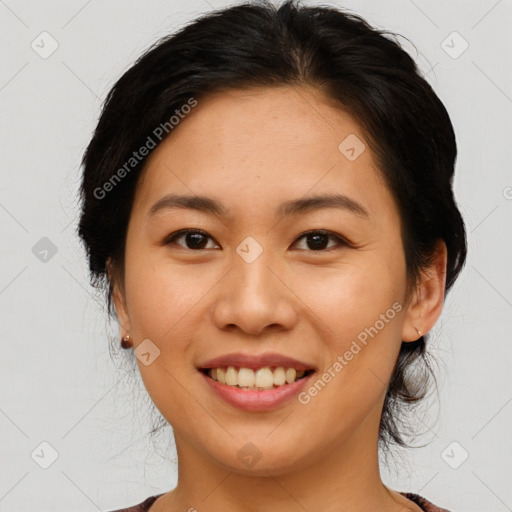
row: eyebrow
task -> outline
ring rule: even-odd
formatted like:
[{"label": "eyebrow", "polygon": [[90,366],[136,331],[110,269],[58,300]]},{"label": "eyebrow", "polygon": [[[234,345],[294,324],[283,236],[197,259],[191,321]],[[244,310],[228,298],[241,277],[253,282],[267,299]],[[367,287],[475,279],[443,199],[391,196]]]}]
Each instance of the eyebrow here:
[{"label": "eyebrow", "polygon": [[[283,202],[275,211],[275,216],[290,216],[309,212],[326,208],[337,208],[346,210],[365,218],[369,218],[369,212],[364,206],[347,196],[342,194],[324,194]],[[227,216],[229,212],[227,208],[221,203],[214,199],[204,196],[192,196],[184,195],[168,194],[157,201],[148,211],[148,216],[152,217],[158,212],[169,209],[190,209],[215,215],[220,217]]]}]

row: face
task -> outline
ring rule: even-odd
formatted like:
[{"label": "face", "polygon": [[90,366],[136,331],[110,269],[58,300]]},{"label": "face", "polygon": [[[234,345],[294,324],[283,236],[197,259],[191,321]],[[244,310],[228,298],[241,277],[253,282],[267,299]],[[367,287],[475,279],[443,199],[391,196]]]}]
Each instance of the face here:
[{"label": "face", "polygon": [[[280,88],[225,92],[203,99],[152,153],[137,188],[127,234],[124,283],[113,296],[122,329],[133,338],[142,379],[154,403],[173,428],[178,450],[237,472],[251,474],[279,474],[312,464],[353,442],[369,444],[374,450],[384,396],[402,341],[418,338],[407,301],[406,271],[397,206],[382,179],[362,130],[350,116],[326,102],[320,93],[312,89]],[[283,373],[274,367],[316,370],[301,380],[263,391],[237,390],[218,381],[214,382],[200,368],[230,366],[247,368],[230,376],[249,382],[262,366],[260,385],[269,375],[279,381]],[[205,209],[205,200],[193,206],[163,198],[169,195],[204,197],[219,204]],[[339,195],[337,201],[306,201],[312,197]],[[224,355],[228,359],[208,363]]]}]

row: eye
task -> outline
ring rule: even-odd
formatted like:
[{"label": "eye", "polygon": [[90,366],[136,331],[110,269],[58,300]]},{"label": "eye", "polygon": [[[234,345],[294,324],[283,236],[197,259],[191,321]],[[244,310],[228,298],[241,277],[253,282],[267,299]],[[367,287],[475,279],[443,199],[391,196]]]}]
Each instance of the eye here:
[{"label": "eye", "polygon": [[[200,250],[212,248],[207,246],[209,239],[213,241],[213,238],[204,231],[196,229],[184,229],[170,235],[164,242],[166,244],[184,245],[176,242],[183,238],[185,241],[185,249],[189,249]],[[320,251],[333,248],[333,246],[328,247],[330,239],[335,241],[334,247],[339,246],[350,246],[350,243],[340,236],[325,230],[317,230],[307,232],[299,236],[297,240],[306,239],[307,248],[313,251]]]},{"label": "eye", "polygon": [[208,239],[213,240],[207,233],[201,230],[193,229],[185,229],[172,234],[165,240],[164,244],[176,244],[176,241],[182,238],[186,239],[184,243],[190,245],[185,247],[186,249],[190,249],[201,250],[210,248],[205,246]]},{"label": "eye", "polygon": [[329,243],[329,239],[334,240],[337,242],[334,247],[339,246],[349,246],[350,244],[343,238],[328,231],[322,230],[315,230],[303,234],[296,240],[306,239],[306,244],[309,249],[313,251],[321,251],[327,249],[332,249],[333,246],[327,247]]}]

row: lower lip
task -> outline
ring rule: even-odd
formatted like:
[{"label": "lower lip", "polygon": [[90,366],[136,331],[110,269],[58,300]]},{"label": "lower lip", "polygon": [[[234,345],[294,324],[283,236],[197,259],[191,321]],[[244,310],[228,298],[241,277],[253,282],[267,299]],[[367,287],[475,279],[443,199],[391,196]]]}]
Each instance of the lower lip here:
[{"label": "lower lip", "polygon": [[248,411],[269,411],[277,408],[297,395],[315,373],[312,373],[305,377],[290,384],[286,384],[269,390],[246,390],[235,387],[222,384],[208,376],[202,372],[200,372],[208,384],[216,394],[232,406]]}]

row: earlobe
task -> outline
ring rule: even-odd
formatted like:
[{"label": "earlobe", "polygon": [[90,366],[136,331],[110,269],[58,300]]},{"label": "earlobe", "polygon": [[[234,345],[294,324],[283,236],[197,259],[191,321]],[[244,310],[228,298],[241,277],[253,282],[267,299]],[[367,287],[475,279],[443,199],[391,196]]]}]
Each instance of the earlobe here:
[{"label": "earlobe", "polygon": [[420,337],[430,331],[441,314],[444,303],[446,276],[447,252],[446,245],[443,240],[438,240],[436,246],[431,266],[427,269],[421,271],[421,278],[418,284],[408,307],[402,331],[402,341],[407,342],[416,341]]}]

